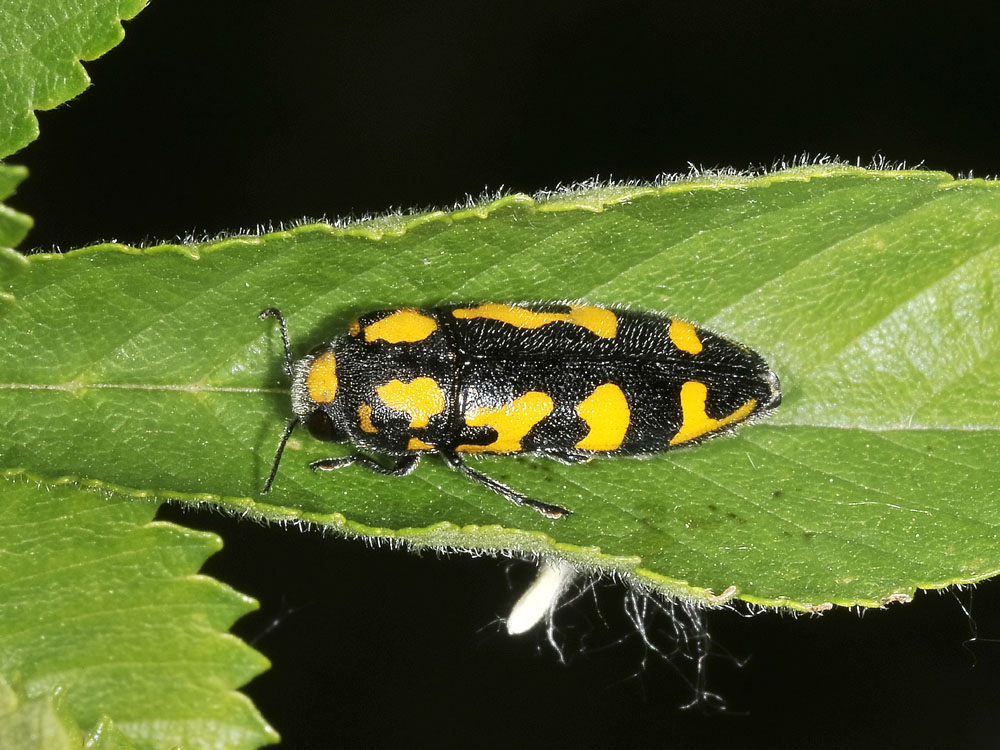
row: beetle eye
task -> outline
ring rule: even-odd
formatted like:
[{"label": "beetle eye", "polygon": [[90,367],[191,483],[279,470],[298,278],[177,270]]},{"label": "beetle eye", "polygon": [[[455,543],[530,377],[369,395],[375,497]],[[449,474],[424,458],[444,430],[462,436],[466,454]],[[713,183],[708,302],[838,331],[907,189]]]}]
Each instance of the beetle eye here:
[{"label": "beetle eye", "polygon": [[304,424],[311,435],[319,440],[331,442],[337,442],[344,441],[347,437],[345,433],[338,429],[329,415],[322,409],[316,409],[303,420]]}]

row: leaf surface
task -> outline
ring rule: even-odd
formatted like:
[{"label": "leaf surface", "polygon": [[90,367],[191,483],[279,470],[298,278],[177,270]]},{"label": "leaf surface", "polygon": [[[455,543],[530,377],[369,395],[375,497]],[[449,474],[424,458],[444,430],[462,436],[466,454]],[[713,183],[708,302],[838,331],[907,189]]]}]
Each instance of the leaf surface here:
[{"label": "leaf surface", "polygon": [[[45,484],[30,475],[6,471],[0,483],[0,674],[16,677],[22,699],[19,706],[9,685],[5,689],[8,719],[0,724],[48,748],[47,735],[60,736],[60,711],[89,735],[86,747],[116,747],[253,748],[277,739],[246,697],[235,690],[268,666],[264,657],[224,631],[256,603],[213,580],[196,574],[205,559],[222,545],[216,536],[153,520],[157,504],[104,493],[87,492],[67,483]],[[31,746],[18,741],[3,747]]]},{"label": "leaf surface", "polygon": [[[30,217],[11,208],[0,202],[0,279],[8,283],[19,273],[27,268],[28,264],[24,256],[12,250],[23,240],[33,223]],[[0,201],[5,199],[14,192],[15,188],[26,177],[26,170],[22,167],[0,164]],[[0,288],[0,305],[13,300],[12,296],[6,291]]]},{"label": "leaf surface", "polygon": [[[146,496],[218,503],[230,509],[271,519],[306,519],[350,534],[389,537],[420,545],[559,556],[591,569],[620,572],[636,583],[709,602],[735,595],[752,602],[805,609],[837,604],[873,605],[926,588],[979,580],[1000,571],[1000,474],[993,468],[1000,432],[996,289],[1000,287],[1000,193],[995,182],[956,181],[941,173],[868,171],[840,165],[816,165],[757,178],[711,177],[658,186],[604,187],[534,199],[515,195],[470,208],[340,226],[314,225],[200,245],[137,249],[109,246],[30,258],[31,270],[3,289],[19,298],[0,321],[5,350],[0,357],[0,452],[3,464]],[[483,458],[474,466],[534,497],[572,508],[574,516],[554,522],[518,508],[428,459],[406,480],[375,476],[357,467],[316,475],[306,467],[310,460],[347,453],[348,447],[318,443],[303,432],[292,436],[272,494],[258,495],[290,406],[275,323],[257,321],[257,311],[274,305],[286,313],[297,355],[344,332],[357,313],[389,306],[494,300],[580,299],[674,313],[760,351],[781,378],[785,401],[773,417],[736,435],[644,460],[616,459],[569,467],[539,458]]]},{"label": "leaf surface", "polygon": [[69,714],[59,693],[42,695],[29,699],[15,691],[8,681],[0,675],[0,746],[8,750],[102,750],[134,750],[136,746],[106,718],[100,721],[93,731],[87,732],[80,727]]},{"label": "leaf surface", "polygon": [[76,96],[88,86],[90,81],[80,61],[95,59],[119,43],[124,37],[121,21],[134,17],[146,4],[146,0],[32,0],[28,2],[6,2],[0,6],[0,68],[4,73],[0,87],[0,159],[18,151],[38,136],[38,125],[33,111],[50,109]]}]

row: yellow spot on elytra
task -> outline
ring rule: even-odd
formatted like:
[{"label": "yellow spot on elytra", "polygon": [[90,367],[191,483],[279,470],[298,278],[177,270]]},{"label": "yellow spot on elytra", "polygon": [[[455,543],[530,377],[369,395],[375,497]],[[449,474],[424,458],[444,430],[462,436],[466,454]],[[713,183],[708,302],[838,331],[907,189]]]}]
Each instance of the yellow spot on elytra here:
[{"label": "yellow spot on elytra", "polygon": [[407,446],[408,450],[416,451],[417,450],[434,450],[434,446],[428,444],[417,438],[410,438]]},{"label": "yellow spot on elytra", "polygon": [[569,315],[569,322],[587,329],[602,338],[614,338],[617,334],[618,319],[613,311],[603,308],[592,306],[572,306]]},{"label": "yellow spot on elytra", "polygon": [[732,413],[720,419],[713,419],[706,414],[707,387],[703,383],[696,381],[687,381],[682,386],[680,395],[683,418],[681,428],[670,441],[671,446],[689,441],[733,423],[738,422],[748,417],[757,404],[757,400],[752,398]]},{"label": "yellow spot on elytra", "polygon": [[389,343],[410,343],[424,340],[437,330],[437,323],[435,319],[416,309],[406,308],[394,312],[384,318],[369,325],[364,328],[365,341],[370,342],[377,340],[383,340]]},{"label": "yellow spot on elytra", "polygon": [[536,311],[515,305],[495,303],[487,303],[471,308],[458,308],[453,311],[453,316],[458,319],[471,319],[482,318],[496,320],[523,329],[536,329],[554,322],[567,322],[582,327],[603,338],[614,338],[617,334],[618,319],[614,312],[604,308],[592,306],[570,306],[570,312],[566,313]]},{"label": "yellow spot on elytra", "polygon": [[354,336],[359,335],[361,329],[359,320],[355,319],[350,323],[348,327],[348,331],[349,335]]},{"label": "yellow spot on elytra", "polygon": [[597,451],[613,451],[621,446],[630,423],[631,414],[628,402],[621,388],[610,382],[597,387],[590,396],[576,406],[576,414],[587,423],[590,428],[588,435],[578,442],[575,447],[582,450]]},{"label": "yellow spot on elytra", "polygon": [[310,366],[306,379],[306,383],[310,399],[316,403],[329,403],[335,400],[338,384],[338,380],[336,372],[336,357],[330,352],[326,352],[318,357]]},{"label": "yellow spot on elytra", "polygon": [[361,428],[364,432],[373,434],[378,432],[378,430],[373,424],[371,420],[373,409],[371,405],[367,404],[363,404],[358,407],[358,415]]},{"label": "yellow spot on elytra", "polygon": [[389,407],[397,411],[405,412],[410,418],[410,428],[426,428],[431,417],[444,411],[446,403],[442,390],[432,378],[419,377],[408,383],[395,379],[384,385],[377,386],[375,390],[380,399]]},{"label": "yellow spot on elytra", "polygon": [[522,450],[521,442],[530,430],[553,411],[554,405],[553,400],[545,393],[531,391],[513,401],[496,408],[478,407],[470,409],[465,415],[466,424],[473,427],[485,426],[492,427],[497,433],[497,440],[487,445],[459,445],[456,450],[461,452],[478,453],[515,453]]},{"label": "yellow spot on elytra", "polygon": [[701,352],[703,348],[703,344],[698,336],[696,328],[691,324],[686,321],[670,318],[669,336],[672,342],[679,350],[693,355]]}]

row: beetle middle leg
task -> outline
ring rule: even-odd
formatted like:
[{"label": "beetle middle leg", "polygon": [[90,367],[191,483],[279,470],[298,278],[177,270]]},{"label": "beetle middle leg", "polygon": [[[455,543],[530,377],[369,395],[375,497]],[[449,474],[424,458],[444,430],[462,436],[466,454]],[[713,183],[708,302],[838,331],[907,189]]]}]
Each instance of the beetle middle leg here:
[{"label": "beetle middle leg", "polygon": [[572,511],[561,506],[542,502],[529,497],[486,475],[468,466],[456,452],[441,451],[440,453],[450,468],[460,471],[474,481],[497,493],[515,505],[528,507],[532,508],[547,518],[556,519],[571,515]]},{"label": "beetle middle leg", "polygon": [[571,452],[566,450],[552,449],[547,449],[541,453],[546,457],[566,465],[577,465],[591,462],[594,456]]},{"label": "beetle middle leg", "polygon": [[355,464],[361,465],[371,471],[382,475],[398,477],[406,476],[413,472],[419,463],[420,455],[418,454],[399,457],[394,466],[388,467],[384,466],[368,456],[360,454],[355,454],[344,457],[322,459],[310,463],[310,467],[314,470],[322,470],[327,471],[339,469]]}]

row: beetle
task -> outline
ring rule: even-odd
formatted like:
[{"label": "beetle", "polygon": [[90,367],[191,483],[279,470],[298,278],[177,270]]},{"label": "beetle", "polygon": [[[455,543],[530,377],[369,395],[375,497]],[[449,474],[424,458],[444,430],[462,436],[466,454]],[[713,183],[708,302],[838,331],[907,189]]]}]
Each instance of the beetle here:
[{"label": "beetle", "polygon": [[299,360],[293,359],[286,320],[276,307],[262,310],[260,319],[276,318],[280,324],[294,417],[287,423],[262,492],[267,493],[273,484],[285,445],[295,427],[301,423],[318,440],[347,443],[359,450],[347,456],[312,461],[313,470],[335,470],[356,464],[379,474],[401,478],[413,472],[424,454],[437,454],[452,468],[517,505],[527,506],[554,520],[572,513],[567,508],[533,499],[465,464],[464,455],[539,455],[570,465],[600,457],[645,456],[696,443],[772,412],[782,401],[779,380],[762,357],[746,347],[675,317],[583,303],[485,303],[426,308],[404,307],[367,312],[350,322],[346,335],[320,345]]}]

